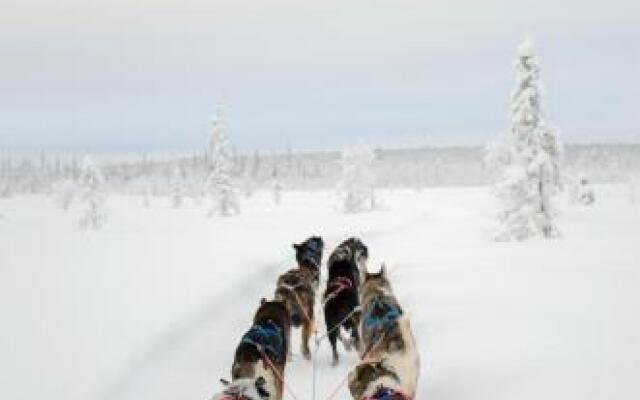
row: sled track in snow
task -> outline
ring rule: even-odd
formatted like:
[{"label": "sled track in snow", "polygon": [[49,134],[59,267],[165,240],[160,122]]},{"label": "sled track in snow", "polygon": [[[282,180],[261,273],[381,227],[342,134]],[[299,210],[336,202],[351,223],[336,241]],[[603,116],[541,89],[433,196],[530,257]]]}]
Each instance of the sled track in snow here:
[{"label": "sled track in snow", "polygon": [[[229,288],[212,296],[207,303],[157,339],[149,346],[145,352],[129,365],[123,373],[105,389],[100,392],[96,399],[105,400],[121,399],[123,394],[139,379],[140,375],[162,363],[163,358],[174,352],[178,352],[188,343],[205,330],[216,324],[218,318],[224,319],[233,309],[225,310],[226,303],[219,300],[226,298],[232,298],[235,293],[239,292],[256,293],[259,285],[255,282],[271,283],[271,278],[278,273],[285,261],[273,263],[248,276],[240,282],[234,284]],[[215,321],[211,316],[218,316]],[[259,299],[255,298],[256,304]],[[217,372],[211,371],[212,375]]]}]

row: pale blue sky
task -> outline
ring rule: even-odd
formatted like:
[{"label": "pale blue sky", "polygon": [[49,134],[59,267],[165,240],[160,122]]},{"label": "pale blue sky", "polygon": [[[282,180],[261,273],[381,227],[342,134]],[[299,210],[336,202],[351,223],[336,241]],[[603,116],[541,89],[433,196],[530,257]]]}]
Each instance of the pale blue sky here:
[{"label": "pale blue sky", "polygon": [[547,88],[546,111],[549,120],[560,128],[565,142],[640,141],[640,115],[637,104],[640,94],[640,7],[637,1],[547,1],[463,1],[285,0],[273,1],[155,0],[0,0],[0,149],[136,150],[197,149],[206,144],[214,103],[224,101],[229,119],[229,134],[239,148],[336,148],[360,138],[377,145],[481,144],[508,127],[508,102],[513,79],[512,63],[515,46],[527,33],[535,37]]}]

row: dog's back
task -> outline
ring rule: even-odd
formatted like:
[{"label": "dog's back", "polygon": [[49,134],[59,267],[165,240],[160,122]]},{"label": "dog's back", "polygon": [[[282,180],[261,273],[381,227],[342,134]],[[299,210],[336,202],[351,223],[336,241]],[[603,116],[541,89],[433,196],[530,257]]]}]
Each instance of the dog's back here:
[{"label": "dog's back", "polygon": [[365,272],[364,281],[361,287],[360,297],[362,310],[362,316],[360,329],[363,341],[363,350],[361,355],[376,359],[383,353],[388,353],[402,350],[405,345],[398,323],[403,314],[403,310],[393,292],[386,274],[386,269],[384,264],[379,272],[373,273]]},{"label": "dog's back", "polygon": [[402,351],[391,353],[385,356],[385,364],[398,375],[400,383],[400,387],[404,393],[408,394],[411,398],[415,398],[420,370],[420,359],[414,336],[410,326],[409,318],[406,315],[401,317],[398,321],[399,332],[405,347]]},{"label": "dog's back", "polygon": [[282,380],[286,363],[288,344],[290,332],[290,321],[288,312],[283,302],[279,301],[267,301],[263,299],[254,317],[253,324],[249,330],[244,334],[236,350],[231,373],[233,381],[244,379],[256,379],[263,376],[267,388],[273,388],[276,399],[282,399],[283,384]]},{"label": "dog's back", "polygon": [[396,390],[413,398],[415,396],[420,367],[420,361],[415,339],[410,327],[409,319],[403,310],[394,294],[384,266],[376,273],[365,273],[363,283],[361,287],[361,298],[362,314],[361,330],[363,337],[363,356],[365,365],[371,362],[380,363],[395,374],[394,380],[387,376],[375,379],[367,384],[361,380],[354,384],[355,388],[367,387],[362,397],[373,396],[380,386]]},{"label": "dog's back", "polygon": [[299,327],[313,312],[315,296],[314,285],[314,277],[313,272],[303,269],[298,268],[289,270],[280,276],[277,281],[275,294],[275,298],[284,302],[291,318],[291,324],[295,327]]}]

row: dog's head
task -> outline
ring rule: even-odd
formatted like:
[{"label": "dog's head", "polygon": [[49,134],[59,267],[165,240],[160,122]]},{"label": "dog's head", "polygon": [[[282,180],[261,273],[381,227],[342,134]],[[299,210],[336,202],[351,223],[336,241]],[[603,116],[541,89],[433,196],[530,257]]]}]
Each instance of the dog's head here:
[{"label": "dog's head", "polygon": [[299,266],[311,266],[317,268],[321,265],[324,243],[321,237],[317,236],[313,236],[301,243],[294,243],[292,246],[296,253],[296,259]]},{"label": "dog's head", "polygon": [[383,264],[378,272],[365,272],[361,290],[364,293],[371,291],[380,291],[391,292],[391,285],[389,280],[387,276],[386,266]]},{"label": "dog's head", "polygon": [[369,255],[367,246],[358,238],[354,237],[351,237],[340,244],[331,255],[329,262],[330,264],[334,261],[340,261],[347,260],[355,263],[359,267],[363,267],[367,260]]},{"label": "dog's head", "polygon": [[261,376],[257,378],[246,378],[238,379],[232,382],[222,379],[220,380],[225,388],[222,393],[215,395],[211,400],[268,400],[271,395],[266,388],[266,382],[264,377]]},{"label": "dog's head", "polygon": [[346,244],[350,248],[353,260],[359,267],[363,267],[368,259],[369,255],[367,246],[357,237],[353,237],[346,240],[343,244]]},{"label": "dog's head", "polygon": [[365,392],[373,387],[375,387],[383,382],[390,382],[394,381],[397,383],[399,379],[397,374],[392,370],[384,365],[384,361],[372,361],[368,362],[362,362],[349,373],[348,378],[348,386],[353,398],[357,399],[362,398]]}]

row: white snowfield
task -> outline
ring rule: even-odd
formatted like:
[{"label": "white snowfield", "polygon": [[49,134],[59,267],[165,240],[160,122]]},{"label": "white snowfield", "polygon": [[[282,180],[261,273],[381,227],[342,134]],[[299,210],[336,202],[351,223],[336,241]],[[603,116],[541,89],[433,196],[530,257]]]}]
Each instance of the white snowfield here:
[{"label": "white snowfield", "polygon": [[[207,206],[172,209],[169,199],[154,199],[148,210],[137,197],[110,197],[107,203],[107,222],[101,231],[82,231],[76,225],[81,211],[76,204],[65,213],[44,197],[29,195],[0,200],[0,322],[0,387],[6,400],[94,400],[206,400],[222,387],[217,379],[229,376],[234,350],[262,296],[271,297],[277,274],[294,265],[291,243],[319,233],[326,241],[325,257],[344,237],[359,235],[371,249],[370,269],[377,269],[382,260],[388,264],[396,293],[411,319],[423,361],[417,399],[491,400],[640,398],[640,205],[629,204],[625,186],[596,186],[596,204],[591,208],[561,205],[557,223],[563,238],[503,244],[492,241],[497,205],[486,187],[380,192],[386,210],[346,216],[330,208],[334,200],[329,192],[284,192],[281,206],[275,206],[270,192],[243,199],[241,216],[206,218]],[[358,360],[341,349],[341,365],[331,368],[329,345],[324,341],[317,356],[318,400],[326,400]],[[294,331],[296,355],[287,367],[287,381],[295,393],[286,399],[311,400],[312,363],[298,356],[299,331]],[[350,399],[345,384],[334,398]]]}]

